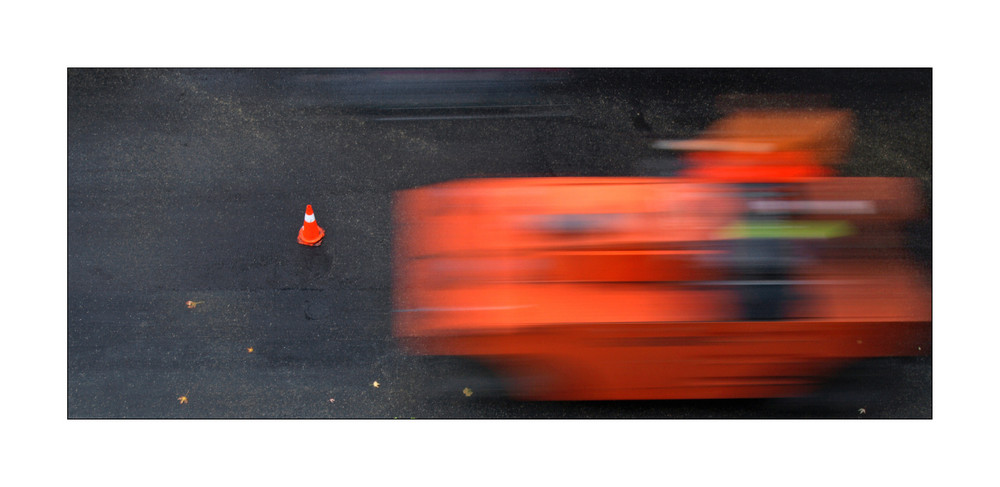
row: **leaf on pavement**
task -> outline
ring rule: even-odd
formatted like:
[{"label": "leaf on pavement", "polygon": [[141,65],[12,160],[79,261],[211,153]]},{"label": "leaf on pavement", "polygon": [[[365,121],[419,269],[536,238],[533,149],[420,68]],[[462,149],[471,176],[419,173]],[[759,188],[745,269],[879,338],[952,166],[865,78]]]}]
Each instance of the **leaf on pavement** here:
[{"label": "leaf on pavement", "polygon": [[463,389],[463,394],[467,397],[471,396],[473,395],[473,391],[469,388],[467,387]]}]

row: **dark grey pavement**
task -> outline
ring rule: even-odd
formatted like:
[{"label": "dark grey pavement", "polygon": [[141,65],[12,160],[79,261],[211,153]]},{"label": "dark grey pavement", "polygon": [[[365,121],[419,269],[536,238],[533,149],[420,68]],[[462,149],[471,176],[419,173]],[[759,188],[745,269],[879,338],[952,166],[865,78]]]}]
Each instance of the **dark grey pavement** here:
[{"label": "dark grey pavement", "polygon": [[[833,105],[857,110],[858,138],[846,175],[919,176],[930,189],[930,71],[712,72],[701,70],[655,73],[575,71],[443,72],[336,70],[70,70],[68,74],[68,418],[731,418],[852,416],[850,412],[787,411],[767,401],[701,401],[541,404],[442,396],[428,389],[428,372],[397,349],[391,337],[391,212],[393,191],[462,177],[657,174],[670,172],[671,159],[647,146],[652,137],[690,137],[717,116],[714,96],[735,91],[831,93]],[[309,248],[295,243],[306,204],[311,204],[327,236],[321,247]],[[868,413],[885,417],[930,417],[929,403],[923,400]],[[915,254],[929,259],[929,221],[915,230]]]}]

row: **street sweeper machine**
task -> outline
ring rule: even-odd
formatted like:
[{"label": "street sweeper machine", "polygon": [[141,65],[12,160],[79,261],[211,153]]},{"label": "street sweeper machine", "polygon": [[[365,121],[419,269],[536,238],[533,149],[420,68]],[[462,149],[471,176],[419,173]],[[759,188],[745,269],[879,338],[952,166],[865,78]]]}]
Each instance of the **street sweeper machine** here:
[{"label": "street sweeper machine", "polygon": [[912,179],[835,177],[834,168],[844,159],[851,133],[851,114],[843,111],[736,111],[693,140],[657,142],[661,148],[683,152],[686,169],[672,178],[609,177],[525,178],[460,180],[399,192],[395,200],[394,335],[414,355],[461,357],[482,365],[498,377],[511,397],[534,400],[600,400],[795,397],[815,392],[838,373],[863,360],[892,357],[929,357],[931,350],[931,293],[926,268],[908,254],[904,226],[922,215],[920,186]]}]

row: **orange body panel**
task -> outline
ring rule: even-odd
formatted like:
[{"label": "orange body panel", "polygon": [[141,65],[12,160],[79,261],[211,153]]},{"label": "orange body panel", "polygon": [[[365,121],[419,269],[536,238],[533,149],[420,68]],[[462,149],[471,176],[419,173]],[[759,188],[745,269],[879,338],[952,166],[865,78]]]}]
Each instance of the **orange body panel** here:
[{"label": "orange body panel", "polygon": [[[459,181],[403,192],[397,196],[395,332],[414,353],[467,356],[483,360],[512,381],[515,396],[536,399],[636,399],[769,397],[804,393],[837,368],[859,358],[930,354],[930,293],[924,278],[905,260],[883,250],[876,261],[839,257],[837,241],[879,237],[877,232],[809,243],[815,256],[795,265],[786,277],[796,297],[788,300],[783,320],[748,320],[740,317],[741,281],[728,279],[727,267],[717,261],[728,253],[719,247],[721,228],[740,219],[748,203],[731,186],[696,180],[609,178],[525,179]],[[891,197],[910,198],[907,180],[869,179],[864,181],[816,179],[799,182],[800,194],[819,195],[826,201],[865,201],[851,205],[828,204],[852,217],[892,223],[909,215],[914,204]],[[823,210],[819,218],[839,217]]]}]

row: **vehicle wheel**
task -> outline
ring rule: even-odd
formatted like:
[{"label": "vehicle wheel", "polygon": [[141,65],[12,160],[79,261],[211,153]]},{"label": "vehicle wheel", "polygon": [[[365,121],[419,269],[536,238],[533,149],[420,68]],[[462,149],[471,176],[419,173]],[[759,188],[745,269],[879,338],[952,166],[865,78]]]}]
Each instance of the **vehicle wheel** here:
[{"label": "vehicle wheel", "polygon": [[420,358],[418,367],[421,378],[420,382],[429,394],[437,398],[444,399],[451,398],[467,400],[480,400],[505,398],[507,394],[506,384],[490,366],[478,360],[464,357],[436,356]]},{"label": "vehicle wheel", "polygon": [[885,358],[864,360],[846,367],[831,380],[826,383],[814,394],[788,401],[787,404],[792,405],[795,413],[811,417],[842,418],[859,418],[928,419],[932,417],[931,364],[928,357],[908,357],[904,358]]}]

